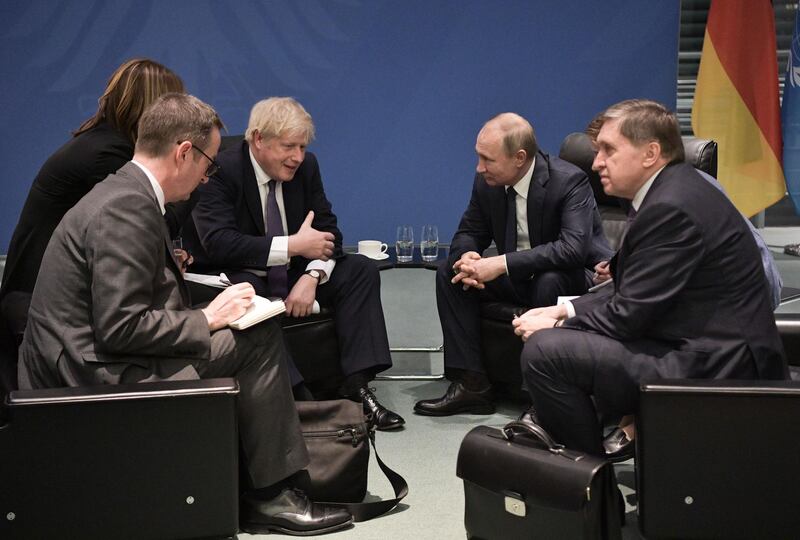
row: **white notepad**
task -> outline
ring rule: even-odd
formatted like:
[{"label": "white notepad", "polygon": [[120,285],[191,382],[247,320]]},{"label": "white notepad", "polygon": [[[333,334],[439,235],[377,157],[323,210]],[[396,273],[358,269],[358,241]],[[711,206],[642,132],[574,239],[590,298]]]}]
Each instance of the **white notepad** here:
[{"label": "white notepad", "polygon": [[255,295],[252,299],[252,303],[247,309],[244,315],[227,325],[235,330],[242,330],[282,313],[286,310],[283,300],[272,300]]}]

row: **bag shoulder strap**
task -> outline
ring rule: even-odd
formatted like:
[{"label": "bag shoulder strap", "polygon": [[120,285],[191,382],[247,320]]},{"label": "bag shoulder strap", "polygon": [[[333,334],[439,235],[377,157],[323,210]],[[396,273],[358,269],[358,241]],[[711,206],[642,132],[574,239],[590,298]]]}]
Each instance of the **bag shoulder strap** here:
[{"label": "bag shoulder strap", "polygon": [[380,468],[391,484],[395,494],[395,498],[370,502],[350,503],[330,503],[328,502],[322,503],[330,506],[347,509],[353,516],[355,522],[365,521],[381,515],[393,509],[408,493],[408,485],[405,479],[399,474],[387,466],[379,456],[375,443],[375,431],[371,430],[369,433],[369,439],[375,454],[376,459]]}]

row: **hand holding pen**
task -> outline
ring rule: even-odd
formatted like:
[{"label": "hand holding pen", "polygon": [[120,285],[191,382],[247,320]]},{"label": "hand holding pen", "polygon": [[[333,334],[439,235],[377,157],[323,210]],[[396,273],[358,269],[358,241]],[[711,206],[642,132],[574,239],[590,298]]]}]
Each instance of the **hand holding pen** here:
[{"label": "hand holding pen", "polygon": [[609,261],[600,261],[594,268],[595,272],[592,279],[594,284],[597,285],[612,279],[611,270],[610,266]]}]

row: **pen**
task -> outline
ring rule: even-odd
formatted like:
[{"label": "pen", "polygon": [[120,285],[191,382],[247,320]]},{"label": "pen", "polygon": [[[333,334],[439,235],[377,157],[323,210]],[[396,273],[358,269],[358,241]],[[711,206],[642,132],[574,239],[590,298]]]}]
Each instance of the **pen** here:
[{"label": "pen", "polygon": [[613,282],[613,278],[599,284],[589,288],[586,292],[593,292]]}]

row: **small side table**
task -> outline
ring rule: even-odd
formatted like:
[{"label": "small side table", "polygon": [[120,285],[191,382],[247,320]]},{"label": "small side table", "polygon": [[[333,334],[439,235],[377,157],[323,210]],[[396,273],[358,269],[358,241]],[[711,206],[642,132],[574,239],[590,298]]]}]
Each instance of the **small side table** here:
[{"label": "small side table", "polygon": [[[396,251],[394,247],[390,247],[387,252],[390,256],[386,259],[374,261],[380,271],[395,269],[423,269],[436,271],[439,265],[447,256],[448,249],[443,247],[439,248],[437,260],[430,262],[423,261],[419,248],[414,246],[412,262],[398,262],[396,258]],[[411,354],[434,354],[443,352],[443,343],[433,346],[396,346],[390,347],[390,353]],[[420,373],[415,374],[387,375],[378,375],[375,379],[388,380],[440,380],[445,376],[442,374]]]}]

